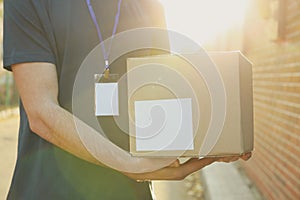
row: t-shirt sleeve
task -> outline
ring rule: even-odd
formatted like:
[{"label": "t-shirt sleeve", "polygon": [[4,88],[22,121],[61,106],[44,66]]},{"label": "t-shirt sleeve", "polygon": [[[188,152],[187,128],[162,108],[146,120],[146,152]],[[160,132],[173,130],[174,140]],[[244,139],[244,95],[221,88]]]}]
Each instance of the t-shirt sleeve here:
[{"label": "t-shirt sleeve", "polygon": [[37,11],[32,1],[26,0],[5,0],[4,3],[4,29],[3,52],[3,64],[5,69],[11,70],[11,65],[19,63],[30,62],[47,62],[55,64],[55,57],[46,33],[43,22],[40,15]]}]

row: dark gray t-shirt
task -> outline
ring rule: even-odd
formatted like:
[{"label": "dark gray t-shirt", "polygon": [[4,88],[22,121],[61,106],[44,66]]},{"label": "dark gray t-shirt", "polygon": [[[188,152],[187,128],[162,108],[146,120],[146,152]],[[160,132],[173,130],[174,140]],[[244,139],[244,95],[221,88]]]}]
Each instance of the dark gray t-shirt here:
[{"label": "dark gray t-shirt", "polygon": [[[12,64],[27,62],[48,62],[56,65],[59,84],[59,104],[72,113],[71,100],[74,79],[81,63],[87,55],[99,42],[96,31],[88,11],[85,0],[4,0],[4,67],[10,71]],[[26,114],[20,102],[20,110],[21,120],[19,134],[17,162],[8,197],[12,200],[57,200],[72,199],[135,200],[143,200],[152,199],[147,183],[137,183],[118,172],[110,169],[97,166],[84,161],[54,146],[41,138],[30,130]],[[164,27],[163,10],[158,0],[123,0],[118,32],[139,27]],[[104,39],[111,36],[118,0],[93,0],[92,2],[101,30]],[[115,142],[124,149],[128,149],[128,138],[116,134],[111,136]],[[125,72],[125,65],[127,54],[118,60],[118,69],[112,65],[112,71],[121,74]],[[109,129],[111,120],[107,117],[104,121]]]}]

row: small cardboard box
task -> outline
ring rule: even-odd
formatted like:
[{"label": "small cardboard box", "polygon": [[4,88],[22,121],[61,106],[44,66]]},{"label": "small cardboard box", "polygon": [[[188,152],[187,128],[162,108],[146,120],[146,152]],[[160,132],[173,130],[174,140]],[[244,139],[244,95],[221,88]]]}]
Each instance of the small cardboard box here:
[{"label": "small cardboard box", "polygon": [[207,55],[198,54],[176,55],[164,55],[134,58],[128,58],[127,65],[128,103],[130,142],[130,153],[135,156],[154,157],[195,157],[237,155],[248,152],[253,151],[253,101],[252,78],[252,65],[241,53],[237,52],[212,52]]}]

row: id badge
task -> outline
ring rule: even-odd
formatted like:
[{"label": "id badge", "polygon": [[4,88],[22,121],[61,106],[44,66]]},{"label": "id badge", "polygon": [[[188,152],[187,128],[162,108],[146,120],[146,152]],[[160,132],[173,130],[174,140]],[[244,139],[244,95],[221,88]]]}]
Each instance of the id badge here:
[{"label": "id badge", "polygon": [[95,115],[98,116],[118,116],[119,114],[119,98],[118,85],[118,81],[119,75],[117,74],[96,74],[94,75],[95,81]]}]

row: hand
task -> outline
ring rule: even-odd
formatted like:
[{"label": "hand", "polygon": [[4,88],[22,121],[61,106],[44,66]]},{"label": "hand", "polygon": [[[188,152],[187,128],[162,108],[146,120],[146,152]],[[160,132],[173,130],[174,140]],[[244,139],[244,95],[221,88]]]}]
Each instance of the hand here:
[{"label": "hand", "polygon": [[212,163],[217,159],[213,158],[204,158],[200,159],[196,158],[191,158],[186,162],[182,164],[180,164],[178,160],[175,161],[170,165],[161,169],[152,172],[142,173],[131,173],[123,172],[125,175],[131,178],[140,182],[151,180],[181,180],[185,178],[188,175]]},{"label": "hand", "polygon": [[247,153],[240,156],[218,157],[210,157],[198,159],[199,158],[193,158],[189,159],[186,163],[180,164],[178,160],[175,161],[167,167],[152,172],[142,173],[129,173],[123,172],[125,175],[133,179],[141,182],[149,180],[181,180],[183,179],[190,174],[203,168],[208,165],[212,164],[214,162],[232,162],[237,160],[240,158],[244,160],[248,160],[251,156],[251,153]]}]

